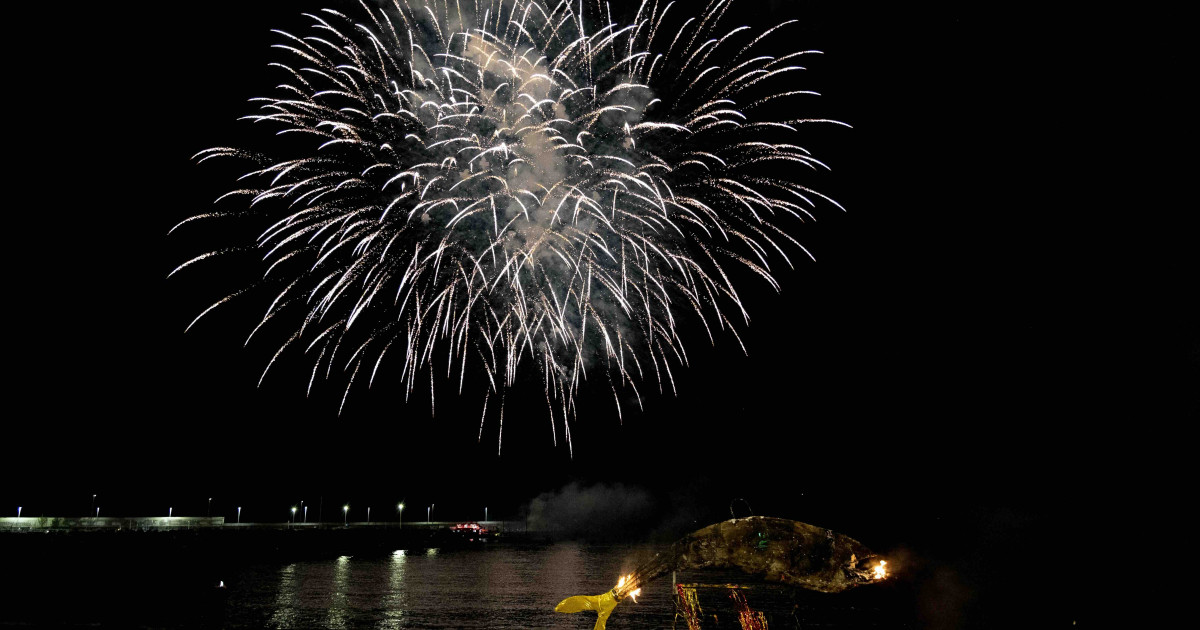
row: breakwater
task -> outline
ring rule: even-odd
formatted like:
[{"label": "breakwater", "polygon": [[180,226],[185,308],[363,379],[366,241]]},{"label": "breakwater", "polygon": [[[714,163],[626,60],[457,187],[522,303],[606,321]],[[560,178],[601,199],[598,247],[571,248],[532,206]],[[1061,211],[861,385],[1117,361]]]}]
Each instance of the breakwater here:
[{"label": "breakwater", "polygon": [[119,558],[126,553],[142,556],[159,554],[177,558],[219,558],[229,560],[277,559],[286,560],[361,554],[389,554],[395,551],[495,544],[537,538],[523,530],[523,522],[488,522],[488,535],[452,531],[450,523],[330,523],[308,524],[272,523],[221,523],[218,518],[164,517],[160,518],[112,518],[102,526],[91,519],[19,519],[40,522],[12,524],[0,528],[0,549],[11,559],[98,554],[110,560]]},{"label": "breakwater", "polygon": [[94,556],[112,562],[128,556],[163,556],[183,560],[206,559],[243,560],[272,559],[287,560],[389,552],[400,549],[417,549],[466,543],[432,531],[341,530],[324,529],[285,530],[256,528],[169,530],[51,530],[47,532],[15,533],[0,533],[0,546],[14,562],[20,557],[36,560],[47,557]]},{"label": "breakwater", "polygon": [[[307,530],[344,528],[363,529],[432,530],[449,529],[461,521],[423,521],[401,522],[392,521],[308,522],[230,522],[224,517],[161,516],[147,517],[83,517],[75,518],[48,516],[33,517],[0,517],[0,532],[7,531],[21,532],[75,530],[89,531],[100,530],[169,530],[214,528]],[[515,533],[526,531],[525,521],[494,521],[472,521],[493,532]]]}]

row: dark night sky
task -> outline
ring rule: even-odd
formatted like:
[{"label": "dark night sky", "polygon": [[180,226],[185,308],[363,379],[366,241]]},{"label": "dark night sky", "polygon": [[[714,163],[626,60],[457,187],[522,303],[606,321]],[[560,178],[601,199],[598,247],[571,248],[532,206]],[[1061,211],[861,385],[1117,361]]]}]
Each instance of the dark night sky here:
[{"label": "dark night sky", "polygon": [[[78,73],[61,72],[44,88],[57,96],[54,127],[31,151],[39,161],[65,160],[34,175],[48,206],[22,237],[37,251],[16,281],[31,318],[15,336],[22,373],[12,387],[33,402],[7,455],[30,467],[53,461],[52,470],[3,493],[7,502],[45,490],[51,496],[128,493],[132,502],[188,501],[207,494],[377,491],[417,496],[463,493],[512,505],[569,480],[639,482],[666,489],[686,478],[712,476],[716,503],[745,484],[730,479],[788,477],[816,489],[943,487],[952,494],[979,484],[999,496],[1066,468],[1088,435],[1072,410],[1090,403],[1086,322],[1081,330],[1067,256],[1058,249],[1060,223],[1009,182],[1032,176],[1010,161],[1023,121],[1020,98],[999,87],[1020,71],[1021,58],[1004,58],[993,49],[995,33],[979,15],[929,9],[896,9],[869,15],[828,2],[774,3],[750,21],[806,20],[801,47],[823,49],[801,81],[823,93],[820,109],[855,128],[815,131],[812,148],[835,172],[815,183],[848,208],[846,215],[827,207],[799,237],[818,259],[780,273],[781,295],[746,278],[752,324],[744,334],[748,358],[727,335],[710,351],[699,338],[691,346],[692,366],[678,373],[679,394],[648,395],[645,414],[630,409],[620,425],[604,388],[584,398],[596,402],[577,419],[574,459],[551,445],[542,404],[509,403],[503,456],[497,459],[494,437],[476,446],[479,399],[456,401],[449,388],[439,395],[439,414],[431,420],[425,398],[405,406],[388,387],[356,391],[342,417],[336,416],[341,387],[333,380],[306,401],[302,366],[272,375],[261,390],[254,386],[272,348],[267,342],[240,347],[257,314],[231,307],[183,334],[194,315],[239,285],[216,265],[164,279],[179,262],[223,242],[165,236],[170,227],[228,189],[227,170],[196,167],[188,157],[207,146],[240,143],[249,125],[233,120],[251,110],[245,101],[273,87],[270,27],[296,28],[305,22],[288,3],[229,3],[117,18],[91,34],[72,62]],[[501,480],[501,489],[478,488],[480,475]]]},{"label": "dark night sky", "polygon": [[[32,168],[23,184],[40,192],[9,226],[15,253],[8,295],[11,399],[3,457],[12,472],[0,490],[0,508],[7,516],[19,503],[46,514],[84,512],[94,492],[116,511],[154,513],[169,505],[200,513],[208,496],[226,513],[237,503],[282,510],[300,499],[386,504],[400,497],[468,519],[485,504],[498,516],[515,516],[530,498],[573,481],[638,487],[655,496],[663,519],[686,504],[700,519],[721,518],[733,497],[748,497],[756,511],[809,520],[899,544],[942,517],[959,519],[978,543],[1015,522],[1059,534],[1108,482],[1095,423],[1118,397],[1119,359],[1138,343],[1109,332],[1125,310],[1103,289],[1110,264],[1069,213],[1062,166],[1071,138],[1044,126],[1042,112],[1059,113],[1053,96],[1074,59],[1043,26],[1011,30],[1021,19],[951,8],[895,6],[880,13],[831,2],[745,2],[751,23],[805,19],[797,46],[824,50],[800,81],[821,93],[820,108],[855,128],[816,131],[810,148],[835,171],[815,184],[850,210],[825,209],[798,237],[818,258],[779,274],[780,296],[761,283],[745,295],[753,322],[743,334],[749,357],[726,335],[711,350],[697,337],[690,347],[691,367],[677,372],[678,396],[649,394],[644,414],[630,408],[618,424],[606,388],[584,395],[596,403],[576,420],[574,459],[551,445],[543,403],[508,400],[503,454],[497,458],[494,431],[477,445],[479,399],[439,390],[438,413],[431,420],[426,398],[407,405],[387,386],[353,392],[344,415],[336,415],[341,389],[333,380],[305,400],[303,368],[287,367],[254,387],[272,347],[263,343],[240,346],[258,314],[236,308],[214,314],[186,336],[183,328],[205,307],[239,286],[213,266],[165,279],[171,268],[215,243],[165,236],[172,224],[207,207],[230,183],[221,170],[195,166],[188,158],[202,148],[240,143],[249,125],[234,121],[277,82],[265,64],[278,58],[270,28],[300,29],[302,2],[168,4],[154,14],[93,16],[70,27],[75,42],[32,65],[30,97],[47,104],[35,128],[17,128]],[[1194,371],[1196,337],[1183,363]]]}]

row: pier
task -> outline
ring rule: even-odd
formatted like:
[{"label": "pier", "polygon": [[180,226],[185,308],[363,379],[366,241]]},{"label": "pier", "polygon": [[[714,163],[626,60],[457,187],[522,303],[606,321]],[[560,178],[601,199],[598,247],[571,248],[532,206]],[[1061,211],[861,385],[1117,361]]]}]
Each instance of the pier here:
[{"label": "pier", "polygon": [[524,521],[474,521],[489,531],[484,534],[452,529],[465,521],[400,522],[396,521],[296,523],[285,522],[249,523],[230,523],[223,517],[117,517],[85,518],[40,517],[0,518],[0,554],[13,562],[34,564],[40,558],[87,558],[104,563],[119,562],[122,557],[167,557],[190,562],[242,562],[254,560],[292,561],[359,554],[372,555],[389,554],[402,550],[413,552],[431,549],[450,549],[541,540],[538,536],[526,533]]},{"label": "pier", "polygon": [[473,522],[493,532],[525,532],[525,521],[420,521],[408,522],[386,521],[335,521],[299,523],[286,522],[227,522],[226,517],[194,517],[190,516],[166,517],[86,517],[74,518],[42,516],[38,517],[0,517],[0,531],[20,532],[49,531],[112,531],[121,530],[144,531],[166,531],[200,529],[281,530],[347,529],[442,531],[464,522]]}]

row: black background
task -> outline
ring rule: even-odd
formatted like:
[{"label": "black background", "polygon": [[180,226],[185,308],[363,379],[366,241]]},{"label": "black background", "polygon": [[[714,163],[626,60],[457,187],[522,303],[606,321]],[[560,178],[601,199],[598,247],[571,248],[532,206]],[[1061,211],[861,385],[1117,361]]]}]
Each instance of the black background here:
[{"label": "black background", "polygon": [[[21,68],[23,113],[9,119],[20,149],[17,188],[32,194],[8,200],[8,362],[12,365],[0,504],[4,514],[84,516],[95,493],[104,514],[203,514],[207,505],[231,518],[240,504],[249,520],[282,520],[297,501],[376,506],[376,515],[405,498],[414,518],[433,502],[443,518],[520,518],[530,499],[573,482],[652,495],[656,522],[701,524],[727,517],[730,500],[745,497],[755,511],[828,525],[881,548],[912,547],[949,561],[970,588],[996,587],[1048,552],[1086,568],[1080,525],[1115,486],[1108,431],[1097,426],[1131,386],[1124,358],[1143,342],[1121,333],[1119,323],[1131,310],[1114,287],[1123,283],[1113,250],[1080,215],[1073,132],[1052,122],[1072,108],[1062,103],[1087,55],[1075,51],[1067,20],[1052,16],[901,4],[873,10],[832,2],[741,3],[736,19],[755,25],[799,18],[795,47],[823,50],[796,82],[823,94],[815,107],[854,127],[814,130],[810,149],[834,170],[813,183],[849,210],[824,207],[798,237],[817,258],[776,274],[783,291],[746,279],[751,325],[741,332],[747,353],[728,335],[692,342],[689,368],[676,371],[677,394],[646,393],[644,413],[627,400],[618,422],[606,386],[588,393],[573,430],[574,454],[552,441],[540,393],[507,400],[502,450],[492,416],[478,442],[479,400],[439,388],[436,416],[421,395],[408,404],[386,384],[354,390],[340,415],[341,381],[332,379],[305,398],[305,366],[285,367],[255,387],[272,344],[241,345],[260,313],[247,307],[217,310],[185,336],[184,327],[208,305],[239,287],[218,263],[165,278],[180,262],[221,244],[166,232],[231,187],[230,173],[189,160],[200,149],[239,144],[249,124],[235,121],[279,81],[266,65],[281,58],[269,29],[304,30],[298,2],[216,2],[190,6],[172,3],[146,13],[95,13],[38,39]],[[1078,594],[1051,603],[1056,621],[1079,613]]]}]

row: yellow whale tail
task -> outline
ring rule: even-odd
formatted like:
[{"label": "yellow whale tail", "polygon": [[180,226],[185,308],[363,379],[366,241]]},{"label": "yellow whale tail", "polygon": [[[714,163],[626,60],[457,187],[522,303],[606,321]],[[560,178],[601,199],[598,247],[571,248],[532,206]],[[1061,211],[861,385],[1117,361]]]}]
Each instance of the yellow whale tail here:
[{"label": "yellow whale tail", "polygon": [[610,591],[600,595],[590,596],[574,596],[566,598],[555,607],[555,612],[566,613],[574,613],[591,610],[597,612],[598,617],[593,630],[606,630],[606,621],[619,602],[613,592]]}]

